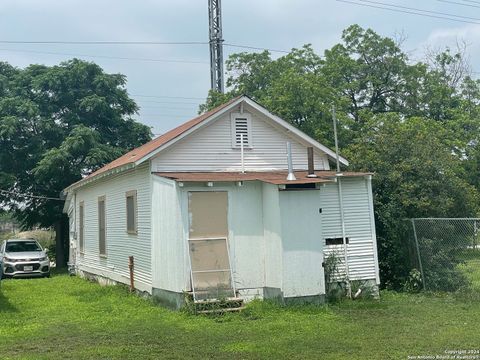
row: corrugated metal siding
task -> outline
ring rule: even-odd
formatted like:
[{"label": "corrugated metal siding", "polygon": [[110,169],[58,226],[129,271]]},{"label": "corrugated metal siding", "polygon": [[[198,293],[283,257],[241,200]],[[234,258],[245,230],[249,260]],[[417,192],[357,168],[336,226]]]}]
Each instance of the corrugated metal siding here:
[{"label": "corrugated metal siding", "polygon": [[[131,171],[96,182],[78,189],[77,196],[77,215],[80,202],[84,201],[85,217],[85,249],[84,254],[77,254],[76,259],[80,269],[84,266],[98,271],[98,274],[112,272],[123,277],[129,278],[128,256],[133,255],[135,259],[135,280],[151,287],[151,190],[149,164],[147,163]],[[137,190],[138,228],[138,234],[127,234],[126,229],[126,202],[125,193],[130,190]],[[106,239],[107,257],[103,258],[99,256],[98,227],[98,197],[105,195],[106,213]],[[79,224],[76,220],[77,235]]]},{"label": "corrugated metal siding", "polygon": [[[350,179],[347,178],[341,179],[342,183],[345,229],[349,242],[347,246],[350,278],[356,280],[377,279],[376,248],[376,243],[373,219],[371,217],[371,201],[368,194],[368,180],[362,177]],[[338,184],[326,184],[322,189],[321,199],[322,213],[322,222],[323,238],[333,238],[342,237],[341,222],[338,189]],[[343,245],[331,245],[325,247],[324,254],[326,257],[335,252],[341,262],[338,269],[340,274],[345,274]]]},{"label": "corrugated metal siding", "polygon": [[[240,149],[232,149],[231,124],[230,114],[226,114],[212,124],[181,140],[170,148],[161,153],[152,160],[152,171],[239,171],[241,167],[241,160]],[[292,142],[292,155],[294,170],[307,170],[307,147],[288,135],[284,130],[273,126],[270,120],[263,115],[255,112],[252,116],[252,149],[245,149],[244,160],[246,171],[276,170],[287,168],[286,147],[286,141]],[[315,152],[315,169],[320,170],[328,170],[329,166],[326,154]],[[238,112],[237,108],[231,112]]]}]

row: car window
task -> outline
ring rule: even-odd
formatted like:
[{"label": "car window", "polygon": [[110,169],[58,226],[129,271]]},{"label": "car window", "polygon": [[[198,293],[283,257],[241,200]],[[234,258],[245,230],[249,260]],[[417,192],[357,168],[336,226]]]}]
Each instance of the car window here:
[{"label": "car window", "polygon": [[41,251],[40,247],[36,241],[9,241],[6,245],[6,252],[24,252],[37,251]]}]

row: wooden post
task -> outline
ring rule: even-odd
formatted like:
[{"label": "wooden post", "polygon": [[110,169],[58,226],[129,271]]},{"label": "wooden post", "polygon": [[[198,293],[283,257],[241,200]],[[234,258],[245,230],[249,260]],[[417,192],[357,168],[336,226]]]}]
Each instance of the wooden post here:
[{"label": "wooden post", "polygon": [[129,256],[129,264],[128,264],[130,276],[130,292],[133,292],[135,288],[134,287],[134,258],[133,256]]}]

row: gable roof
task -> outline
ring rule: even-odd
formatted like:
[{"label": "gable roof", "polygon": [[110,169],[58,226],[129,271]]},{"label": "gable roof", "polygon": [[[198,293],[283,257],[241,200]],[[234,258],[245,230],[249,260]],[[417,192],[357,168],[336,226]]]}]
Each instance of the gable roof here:
[{"label": "gable roof", "polygon": [[[301,138],[308,143],[318,149],[326,153],[330,158],[335,159],[335,153],[330,149],[319,143],[296,128],[277,116],[272,114],[255,101],[244,95],[233,98],[227,102],[197,117],[188,121],[139,147],[130,151],[80,180],[66,188],[64,192],[82,185],[93,180],[107,175],[111,173],[128,169],[146,161],[168,146],[174,143],[199,127],[205,125],[225,112],[243,102],[245,102],[290,132]],[[348,165],[348,161],[340,156],[340,162],[345,165]]]}]

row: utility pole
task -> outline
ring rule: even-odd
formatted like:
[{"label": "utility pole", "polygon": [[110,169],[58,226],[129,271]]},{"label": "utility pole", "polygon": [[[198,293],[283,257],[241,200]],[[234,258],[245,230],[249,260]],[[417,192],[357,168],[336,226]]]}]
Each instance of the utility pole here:
[{"label": "utility pole", "polygon": [[208,0],[209,14],[209,33],[210,55],[211,88],[211,89],[224,94],[224,84],[223,61],[223,45],[222,32],[221,9],[221,0]]}]

